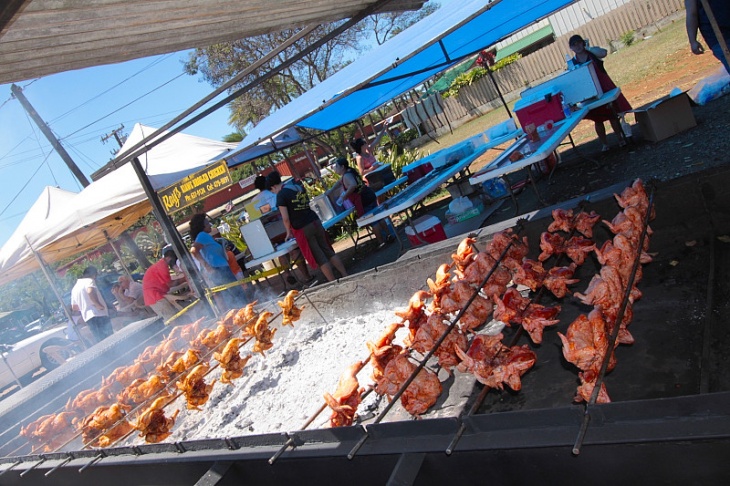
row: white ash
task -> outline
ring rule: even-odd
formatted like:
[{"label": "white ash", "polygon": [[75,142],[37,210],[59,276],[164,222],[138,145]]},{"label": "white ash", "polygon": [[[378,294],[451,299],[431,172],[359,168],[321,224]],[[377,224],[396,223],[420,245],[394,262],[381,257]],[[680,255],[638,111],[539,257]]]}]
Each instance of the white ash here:
[{"label": "white ash", "polygon": [[[172,434],[165,442],[284,432],[300,430],[304,424],[324,403],[323,392],[335,393],[340,376],[354,362],[368,359],[369,353],[365,342],[377,340],[385,330],[387,325],[398,320],[391,308],[366,315],[326,322],[313,313],[307,314],[315,320],[294,322],[294,327],[281,327],[276,319],[270,326],[279,328],[272,341],[274,346],[263,356],[255,354],[244,369],[244,375],[231,385],[216,382],[208,400],[199,410],[187,410],[183,395],[165,409],[167,417],[180,408]],[[376,393],[370,393],[359,409],[360,414],[371,415],[380,401]],[[327,407],[307,428],[311,429],[328,427],[331,412]],[[362,388],[372,383],[372,368],[368,363],[357,376]],[[216,369],[208,375],[206,381],[219,378],[222,370]],[[252,342],[242,348],[242,356],[250,353]],[[129,443],[142,443],[143,439],[135,437]],[[401,328],[396,343],[407,331]]]}]

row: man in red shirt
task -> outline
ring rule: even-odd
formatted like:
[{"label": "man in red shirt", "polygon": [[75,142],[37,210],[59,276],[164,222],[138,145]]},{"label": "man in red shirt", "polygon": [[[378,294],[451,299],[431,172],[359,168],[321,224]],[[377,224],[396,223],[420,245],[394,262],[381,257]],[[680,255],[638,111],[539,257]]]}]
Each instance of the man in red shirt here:
[{"label": "man in red shirt", "polygon": [[153,265],[145,272],[142,283],[144,303],[155,311],[155,313],[165,320],[169,319],[177,313],[178,309],[169,301],[165,297],[169,292],[171,285],[170,269],[174,266],[177,260],[177,256],[173,250],[167,250],[159,261]]}]

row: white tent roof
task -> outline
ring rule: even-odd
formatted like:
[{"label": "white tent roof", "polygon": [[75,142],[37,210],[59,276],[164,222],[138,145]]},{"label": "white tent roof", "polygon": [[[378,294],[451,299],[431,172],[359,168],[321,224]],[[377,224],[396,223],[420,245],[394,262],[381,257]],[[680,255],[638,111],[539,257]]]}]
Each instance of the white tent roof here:
[{"label": "white tent roof", "polygon": [[[151,210],[151,206],[130,163],[92,183],[77,194],[47,187],[0,252],[0,284],[14,280],[39,268],[30,247],[41,253],[44,260],[50,263],[78,254],[105,244],[107,240],[105,234],[114,239]],[[236,145],[178,133],[140,157],[140,162],[155,189],[165,187],[207,165]],[[136,124],[122,150],[134,145],[144,138],[144,133],[151,133],[156,129]]]}]

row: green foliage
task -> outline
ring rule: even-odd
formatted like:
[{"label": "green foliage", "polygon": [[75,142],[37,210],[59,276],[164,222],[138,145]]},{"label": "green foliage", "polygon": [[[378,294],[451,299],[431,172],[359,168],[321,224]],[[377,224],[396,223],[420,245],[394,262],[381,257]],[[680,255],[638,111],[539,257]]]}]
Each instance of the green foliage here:
[{"label": "green foliage", "polygon": [[401,153],[397,153],[394,151],[389,151],[386,155],[379,158],[379,161],[385,164],[390,164],[394,175],[396,179],[401,177],[403,167],[412,163],[423,157],[418,150],[412,150],[404,149]]},{"label": "green foliage", "polygon": [[625,46],[629,46],[633,44],[635,40],[635,34],[633,30],[629,31],[628,31],[621,35],[620,39],[621,41]]},{"label": "green foliage", "polygon": [[405,148],[409,142],[418,138],[418,134],[417,130],[409,128],[398,135],[395,140],[395,144],[402,148]]},{"label": "green foliage", "polygon": [[[449,88],[441,95],[445,98],[452,96],[458,96],[460,89],[470,85],[488,74],[487,68],[476,66],[470,70],[456,77]],[[506,66],[515,62],[522,57],[518,52],[502,59],[494,64],[490,69],[494,72]]]},{"label": "green foliage", "polygon": [[240,252],[246,251],[247,247],[241,233],[240,228],[243,224],[236,216],[228,215],[222,217],[221,221],[229,226],[230,231],[221,233],[222,236],[232,242]]}]

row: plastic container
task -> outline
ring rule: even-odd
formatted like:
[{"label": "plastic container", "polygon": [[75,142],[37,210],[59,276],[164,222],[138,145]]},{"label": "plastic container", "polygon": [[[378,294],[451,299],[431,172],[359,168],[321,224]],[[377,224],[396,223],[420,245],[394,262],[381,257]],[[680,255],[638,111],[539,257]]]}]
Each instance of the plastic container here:
[{"label": "plastic container", "polygon": [[483,204],[480,201],[478,204],[463,212],[456,214],[451,213],[450,211],[446,211],[445,215],[449,224],[456,224],[465,221],[474,217],[478,215],[482,212],[484,208]]},{"label": "plastic container", "polygon": [[483,192],[487,194],[492,200],[500,199],[507,196],[509,192],[506,183],[500,178],[495,178],[483,182],[482,187]]},{"label": "plastic container", "polygon": [[530,124],[537,126],[541,125],[550,120],[556,122],[565,119],[565,114],[562,104],[562,93],[553,94],[551,93],[530,103],[530,100],[519,100],[515,105],[515,113],[520,123],[523,128]]},{"label": "plastic container", "polygon": [[418,246],[424,243],[434,243],[445,240],[447,238],[443,227],[438,217],[431,215],[427,215],[419,218],[414,221],[412,226],[407,226],[405,230],[406,235],[412,246]]}]

